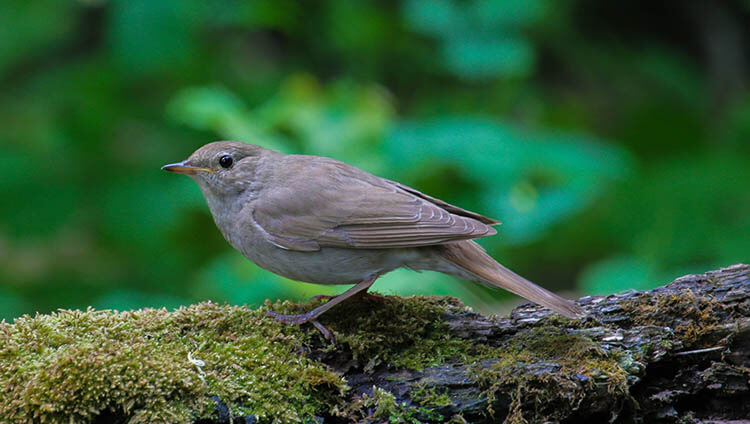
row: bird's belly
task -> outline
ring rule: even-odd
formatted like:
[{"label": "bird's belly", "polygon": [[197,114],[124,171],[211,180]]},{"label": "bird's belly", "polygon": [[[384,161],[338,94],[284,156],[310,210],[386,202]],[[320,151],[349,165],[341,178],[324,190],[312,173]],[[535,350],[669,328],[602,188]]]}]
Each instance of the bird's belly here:
[{"label": "bird's belly", "polygon": [[354,284],[374,274],[382,275],[404,265],[404,260],[408,253],[402,249],[364,249],[322,248],[318,251],[310,252],[304,252],[285,250],[264,242],[264,246],[260,248],[256,245],[253,249],[243,249],[243,254],[258,266],[282,276],[295,280],[319,284]]}]

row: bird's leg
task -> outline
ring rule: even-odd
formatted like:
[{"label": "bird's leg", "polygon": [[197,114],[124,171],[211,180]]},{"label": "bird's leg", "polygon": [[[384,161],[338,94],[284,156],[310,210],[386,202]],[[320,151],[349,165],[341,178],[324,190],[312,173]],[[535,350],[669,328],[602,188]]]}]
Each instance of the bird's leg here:
[{"label": "bird's leg", "polygon": [[309,312],[302,314],[285,315],[270,311],[266,311],[267,315],[272,317],[281,322],[288,324],[301,324],[311,322],[323,334],[326,339],[331,340],[332,338],[330,331],[317,321],[318,317],[338,304],[359,293],[367,290],[374,282],[379,275],[373,274],[343,293],[334,297],[326,303],[316,308]]}]

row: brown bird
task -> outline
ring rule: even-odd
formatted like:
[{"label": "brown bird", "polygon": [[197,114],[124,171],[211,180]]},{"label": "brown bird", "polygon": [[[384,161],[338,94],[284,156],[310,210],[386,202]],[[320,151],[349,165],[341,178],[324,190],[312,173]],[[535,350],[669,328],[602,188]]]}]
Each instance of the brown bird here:
[{"label": "brown bird", "polygon": [[497,221],[439,200],[400,183],[375,176],[353,166],[330,158],[304,155],[288,155],[241,142],[223,141],[208,144],[198,149],[185,161],[163,166],[164,170],[186,174],[197,182],[207,202],[216,224],[228,242],[259,267],[291,279],[319,284],[355,284],[352,288],[305,314],[293,315],[270,314],[280,321],[291,324],[313,323],[329,340],[332,335],[316,319],[337,304],[359,293],[365,293],[379,276],[401,267],[417,270],[433,270],[493,287],[505,289],[567,317],[575,318],[585,315],[579,306],[532,283],[496,262],[473,239],[496,234]]}]

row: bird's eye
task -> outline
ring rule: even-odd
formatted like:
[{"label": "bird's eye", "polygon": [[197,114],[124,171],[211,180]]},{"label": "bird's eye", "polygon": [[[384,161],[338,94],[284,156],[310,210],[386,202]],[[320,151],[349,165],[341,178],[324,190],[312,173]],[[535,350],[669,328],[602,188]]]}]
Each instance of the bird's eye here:
[{"label": "bird's eye", "polygon": [[233,165],[233,161],[232,157],[228,155],[224,155],[219,159],[219,163],[222,168],[228,169]]}]

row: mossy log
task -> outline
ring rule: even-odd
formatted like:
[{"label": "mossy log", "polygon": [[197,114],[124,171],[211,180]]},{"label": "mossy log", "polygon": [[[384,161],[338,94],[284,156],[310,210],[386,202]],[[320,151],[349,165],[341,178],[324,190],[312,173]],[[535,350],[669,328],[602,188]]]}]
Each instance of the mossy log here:
[{"label": "mossy log", "polygon": [[204,422],[325,422],[609,422],[690,423],[745,420],[750,416],[750,265],[737,265],[704,274],[686,276],[655,290],[579,299],[591,316],[583,320],[569,320],[527,303],[505,317],[486,317],[473,312],[452,298],[425,297],[351,300],[332,310],[322,321],[334,332],[336,344],[327,344],[311,326],[295,327],[279,324],[265,315],[264,310],[299,311],[317,304],[270,303],[257,310],[206,302],[172,311],[149,309],[133,311],[66,311],[17,319],[12,323],[0,323],[0,422]]}]

